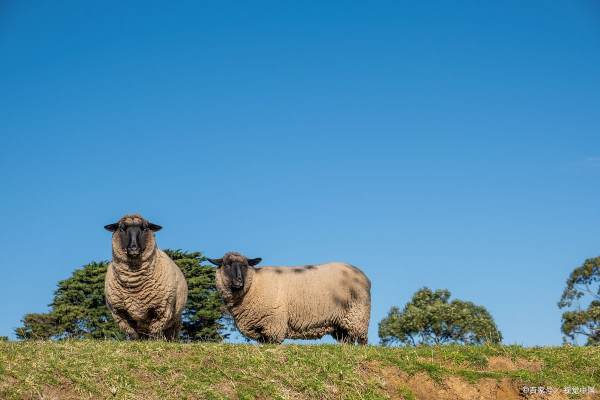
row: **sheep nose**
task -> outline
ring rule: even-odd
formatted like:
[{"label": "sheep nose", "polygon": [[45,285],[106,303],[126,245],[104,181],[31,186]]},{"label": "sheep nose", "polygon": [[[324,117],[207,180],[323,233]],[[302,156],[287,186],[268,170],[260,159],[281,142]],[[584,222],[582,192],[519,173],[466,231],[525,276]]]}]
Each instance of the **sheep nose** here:
[{"label": "sheep nose", "polygon": [[130,255],[138,255],[140,251],[140,250],[137,246],[133,247],[134,246],[127,248],[127,253]]},{"label": "sheep nose", "polygon": [[236,289],[241,289],[243,286],[243,281],[239,280],[233,280],[232,285],[233,288]]}]

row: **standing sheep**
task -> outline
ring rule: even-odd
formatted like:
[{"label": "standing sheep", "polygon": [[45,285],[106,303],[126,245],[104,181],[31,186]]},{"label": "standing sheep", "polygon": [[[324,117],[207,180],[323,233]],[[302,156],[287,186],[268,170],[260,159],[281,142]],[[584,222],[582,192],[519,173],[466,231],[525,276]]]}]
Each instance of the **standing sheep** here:
[{"label": "standing sheep", "polygon": [[118,222],[104,226],[108,231],[113,232],[112,241],[112,261],[108,267],[105,280],[106,303],[119,327],[132,339],[145,338],[164,338],[170,340],[177,338],[181,324],[181,315],[187,301],[188,289],[184,275],[175,263],[156,245],[154,233],[162,227],[149,222],[138,214],[123,216]]},{"label": "standing sheep", "polygon": [[367,340],[370,315],[370,281],[360,269],[344,263],[332,263],[299,267],[269,267],[255,268],[262,258],[249,259],[238,253],[230,252],[220,259],[207,259],[217,267],[216,285],[239,330],[245,336],[260,342],[280,343],[285,339],[316,339],[330,333],[338,342],[366,344]]}]

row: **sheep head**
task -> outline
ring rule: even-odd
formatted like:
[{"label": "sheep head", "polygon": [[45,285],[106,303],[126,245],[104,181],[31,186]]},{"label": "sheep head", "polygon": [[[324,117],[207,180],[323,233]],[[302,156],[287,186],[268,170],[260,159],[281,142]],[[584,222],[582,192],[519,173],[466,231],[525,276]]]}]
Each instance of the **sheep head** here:
[{"label": "sheep head", "polygon": [[238,291],[243,288],[246,280],[247,273],[249,268],[252,268],[258,264],[263,259],[257,258],[249,259],[241,254],[234,252],[228,252],[223,258],[217,259],[213,259],[207,258],[207,260],[218,267],[218,269],[222,269],[223,273],[224,285],[234,291]]},{"label": "sheep head", "polygon": [[162,227],[148,221],[138,214],[126,215],[115,223],[107,225],[103,228],[113,233],[113,246],[117,245],[120,246],[120,252],[126,254],[129,259],[138,259],[148,248],[153,248],[155,244],[154,239],[154,232],[159,231]]}]

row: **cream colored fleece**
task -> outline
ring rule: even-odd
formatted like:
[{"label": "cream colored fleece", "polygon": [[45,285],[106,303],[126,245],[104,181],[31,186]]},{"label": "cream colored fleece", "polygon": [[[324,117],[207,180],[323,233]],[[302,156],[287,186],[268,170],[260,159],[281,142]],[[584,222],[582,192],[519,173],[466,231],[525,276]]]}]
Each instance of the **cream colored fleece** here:
[{"label": "cream colored fleece", "polygon": [[249,267],[244,287],[239,293],[229,290],[227,278],[220,267],[217,271],[217,286],[241,333],[250,338],[263,342],[281,343],[285,338],[298,339],[315,339],[331,333],[338,341],[366,344],[370,313],[370,281],[359,268],[343,263],[330,263],[313,266],[297,267],[265,267],[259,268]]},{"label": "cream colored fleece", "polygon": [[105,292],[107,305],[119,327],[132,339],[143,338],[157,338],[176,339],[181,325],[181,315],[187,301],[188,290],[185,278],[178,266],[161,250],[156,245],[153,233],[141,258],[141,262],[138,266],[129,264],[125,253],[120,246],[117,234],[113,234],[113,259],[108,268],[105,281]]}]

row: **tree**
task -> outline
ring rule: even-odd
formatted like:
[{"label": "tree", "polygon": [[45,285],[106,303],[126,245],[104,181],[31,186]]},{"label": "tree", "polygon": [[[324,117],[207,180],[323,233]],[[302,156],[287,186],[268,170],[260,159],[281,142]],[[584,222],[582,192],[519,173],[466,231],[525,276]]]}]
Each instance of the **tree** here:
[{"label": "tree", "polygon": [[561,330],[564,335],[565,341],[570,341],[575,343],[578,336],[582,336],[586,338],[586,345],[600,345],[600,257],[585,260],[583,265],[574,269],[567,280],[567,285],[558,304],[559,308],[574,308],[566,311],[562,314],[562,323]]},{"label": "tree", "polygon": [[[48,313],[38,313],[26,314],[22,320],[23,326],[14,330],[18,339],[80,339],[84,338],[97,339],[125,339],[124,335],[115,324],[105,304],[104,283],[108,262],[93,262],[73,271],[72,277],[59,282]],[[215,272],[213,267],[201,263],[206,259],[198,252],[191,253],[178,250],[164,250],[181,269],[187,279],[189,291],[188,301],[183,313],[183,321],[181,339],[188,341],[220,341],[229,336],[223,331],[225,320],[222,311],[222,303],[215,286]]]},{"label": "tree", "polygon": [[387,316],[379,323],[379,336],[383,345],[397,343],[413,345],[422,344],[436,344],[459,343],[468,344],[501,343],[502,336],[489,312],[483,307],[472,303],[455,299],[449,302],[451,293],[445,289],[433,291],[426,287],[417,291],[402,311],[397,307],[392,307]]},{"label": "tree", "polygon": [[113,321],[109,311],[105,306],[104,289],[104,277],[108,266],[108,262],[92,262],[74,271],[72,276],[65,280],[59,281],[49,313],[40,313],[26,314],[22,320],[23,326],[15,330],[16,336],[21,339],[37,339],[106,338],[122,339],[125,337]]}]

